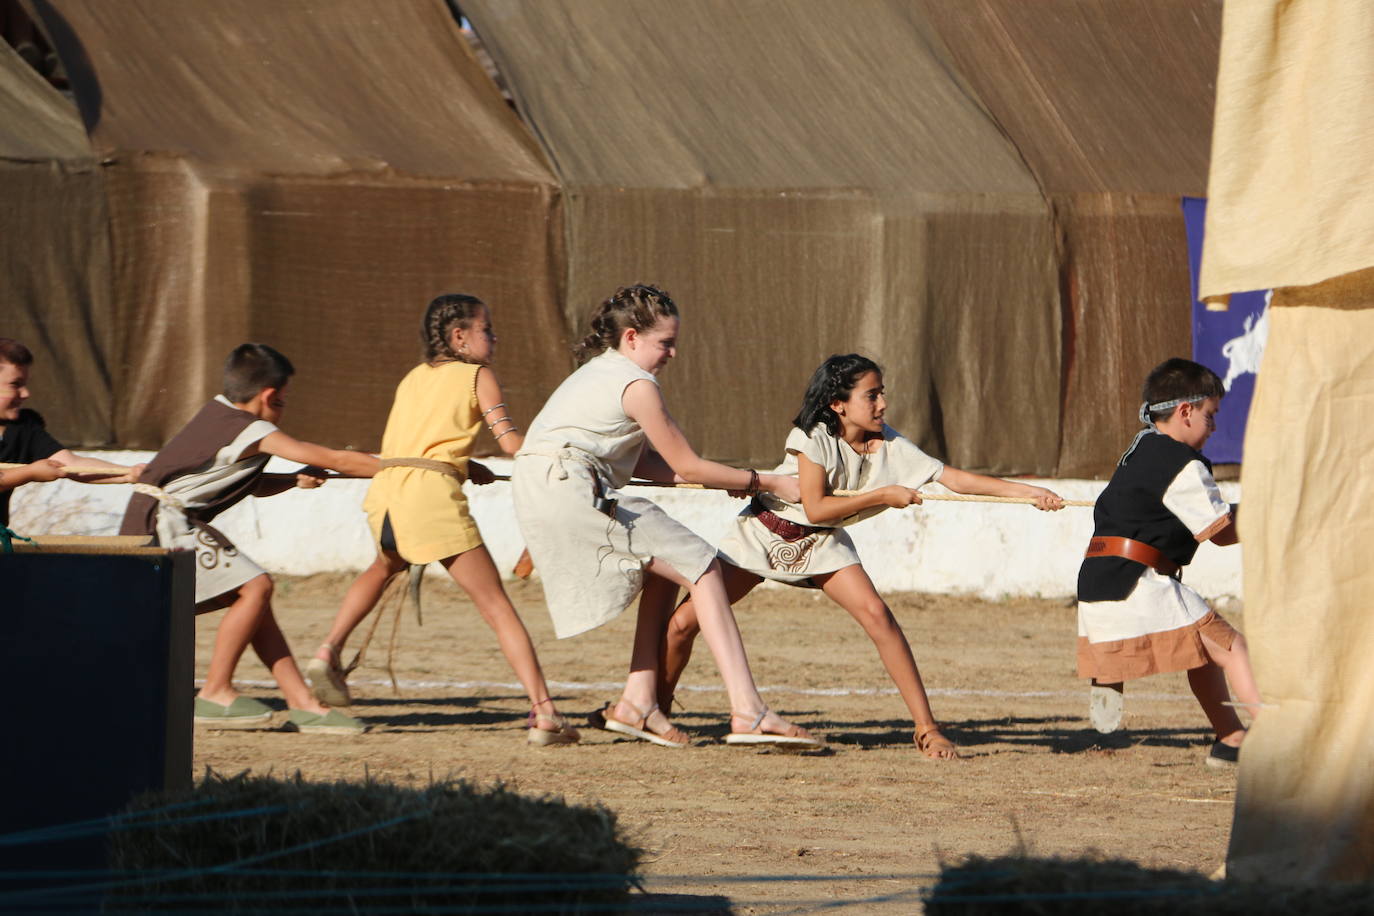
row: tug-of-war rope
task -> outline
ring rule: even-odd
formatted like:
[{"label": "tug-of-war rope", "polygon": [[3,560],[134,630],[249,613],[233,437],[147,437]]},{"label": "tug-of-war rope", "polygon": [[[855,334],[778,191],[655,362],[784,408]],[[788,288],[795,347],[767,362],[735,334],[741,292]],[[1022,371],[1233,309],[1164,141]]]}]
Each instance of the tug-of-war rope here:
[{"label": "tug-of-war rope", "polygon": [[[415,609],[417,624],[422,625],[420,586],[424,565],[411,565],[404,589],[399,576],[388,583],[369,628],[353,659],[345,667],[345,673],[350,673],[362,664],[365,654],[382,620],[390,609],[394,607],[385,669],[397,694],[401,693],[393,668],[405,598],[408,592]],[[918,491],[922,500],[961,502],[978,502],[1034,505],[1038,500],[1028,497],[1007,497],[945,493],[931,493]],[[632,480],[626,486],[695,490],[730,490],[701,484],[643,480]],[[449,473],[449,465],[425,459],[384,459],[390,467],[417,467]],[[107,467],[68,465],[62,468],[67,476],[115,476],[119,473]],[[132,488],[182,509],[177,500],[154,486],[135,483]],[[514,572],[521,579],[527,578],[534,569],[526,551],[517,563]],[[1062,501],[1066,507],[1093,507],[1094,500],[1066,500]],[[297,472],[267,473],[262,477],[278,480],[295,477]],[[319,475],[325,479],[367,479],[333,472]],[[864,491],[842,489],[833,491],[832,495],[845,497],[861,495]],[[510,481],[510,475],[492,474],[491,481]],[[0,470],[23,467],[23,464],[0,463]]]},{"label": "tug-of-war rope", "polygon": [[[1009,497],[944,493],[933,493],[918,491],[923,500],[963,502],[979,502],[1034,505],[1038,500],[1030,497]],[[727,490],[731,488],[710,486],[703,484],[640,480],[632,480],[626,485],[634,487],[651,487],[696,490]],[[115,476],[119,473],[106,467],[70,465],[63,467],[63,472],[70,476]],[[419,462],[426,461],[426,467],[430,464],[443,464],[422,459],[388,459],[398,463],[390,466],[418,466]],[[1093,507],[1096,501],[1064,499],[1063,504],[1067,507]],[[846,497],[861,495],[866,491],[839,489],[830,495]],[[319,476],[325,479],[367,479],[333,472]],[[281,473],[266,473],[264,477],[275,479],[296,476],[296,472]],[[492,474],[492,480],[496,482],[509,481],[510,475]],[[0,470],[24,467],[24,464],[0,463]]]}]

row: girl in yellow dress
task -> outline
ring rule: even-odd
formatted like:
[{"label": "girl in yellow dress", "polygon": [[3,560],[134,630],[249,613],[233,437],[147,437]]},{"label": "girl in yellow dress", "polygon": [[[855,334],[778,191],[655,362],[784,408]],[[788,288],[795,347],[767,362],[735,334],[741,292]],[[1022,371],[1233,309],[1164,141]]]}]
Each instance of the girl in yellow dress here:
[{"label": "girl in yellow dress", "polygon": [[375,562],[357,578],[345,596],[329,634],[307,669],[315,694],[330,705],[349,705],[351,701],[339,655],[348,636],[375,606],[390,580],[410,564],[441,563],[457,584],[467,592],[497,636],[500,646],[531,700],[528,741],[537,745],[576,743],[579,734],[557,713],[528,633],[505,592],[497,570],[470,515],[461,484],[470,475],[475,483],[489,483],[492,475],[484,466],[468,463],[475,439],[484,422],[506,454],[515,454],[524,439],[507,412],[499,383],[489,365],[496,343],[488,307],[475,297],[453,294],[438,297],[428,306],[422,328],[426,361],[412,369],[399,384],[384,434],[382,448],[383,470],[375,476],[363,505],[379,549]]}]

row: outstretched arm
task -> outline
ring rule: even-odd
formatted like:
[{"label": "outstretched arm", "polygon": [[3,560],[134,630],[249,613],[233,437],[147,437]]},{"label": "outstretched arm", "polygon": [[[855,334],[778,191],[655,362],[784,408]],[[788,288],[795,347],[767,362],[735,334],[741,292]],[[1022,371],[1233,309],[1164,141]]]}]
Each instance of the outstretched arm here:
[{"label": "outstretched arm", "polygon": [[380,469],[380,462],[377,457],[364,452],[345,449],[332,449],[313,443],[298,440],[279,430],[268,435],[257,443],[256,447],[245,452],[245,457],[250,454],[263,453],[357,477],[373,477]]},{"label": "outstretched arm", "polygon": [[0,490],[9,490],[27,483],[55,481],[64,478],[62,464],[54,458],[38,460],[20,467],[0,469]]},{"label": "outstretched arm", "polygon": [[936,480],[951,490],[960,494],[1029,498],[1035,499],[1035,506],[1042,511],[1055,511],[1064,507],[1063,499],[1052,491],[1045,488],[994,477],[946,466]]},{"label": "outstretched arm", "polygon": [[[746,490],[754,476],[751,471],[734,468],[702,458],[697,454],[667,410],[657,385],[644,378],[630,383],[622,394],[622,404],[627,415],[642,427],[651,445],[680,481],[733,490]],[[790,502],[796,502],[800,495],[796,479],[782,475],[758,474],[758,487]]]},{"label": "outstretched arm", "polygon": [[123,466],[99,459],[85,456],[79,456],[67,449],[62,449],[49,457],[64,465],[75,465],[83,467],[104,468],[109,470],[109,474],[68,474],[68,478],[82,483],[99,484],[126,483],[136,482],[140,473],[146,465]]}]

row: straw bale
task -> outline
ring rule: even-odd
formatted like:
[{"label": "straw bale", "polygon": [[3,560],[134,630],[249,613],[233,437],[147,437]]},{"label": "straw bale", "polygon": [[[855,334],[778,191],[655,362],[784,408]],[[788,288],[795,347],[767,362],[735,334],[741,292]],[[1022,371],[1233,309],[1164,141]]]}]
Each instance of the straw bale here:
[{"label": "straw bale", "polygon": [[423,912],[535,906],[546,912],[580,912],[586,905],[624,899],[643,853],[627,838],[614,813],[604,807],[571,805],[555,797],[525,797],[501,785],[481,786],[462,780],[440,781],[419,789],[379,781],[319,783],[242,774],[227,778],[208,772],[204,780],[188,791],[146,794],[132,802],[123,819],[128,828],[111,831],[110,866],[126,884],[111,893],[106,909],[254,912]]},{"label": "straw bale", "polygon": [[925,901],[926,916],[988,916],[992,914],[1097,914],[1110,911],[1115,916],[1142,914],[1181,916],[1275,916],[1296,913],[1322,913],[1326,916],[1353,916],[1374,911],[1374,886],[1363,884],[1284,884],[1212,880],[1199,872],[1147,868],[1136,862],[1090,856],[1075,858],[1040,858],[1012,855],[994,858],[975,856],[942,868],[940,880]]}]

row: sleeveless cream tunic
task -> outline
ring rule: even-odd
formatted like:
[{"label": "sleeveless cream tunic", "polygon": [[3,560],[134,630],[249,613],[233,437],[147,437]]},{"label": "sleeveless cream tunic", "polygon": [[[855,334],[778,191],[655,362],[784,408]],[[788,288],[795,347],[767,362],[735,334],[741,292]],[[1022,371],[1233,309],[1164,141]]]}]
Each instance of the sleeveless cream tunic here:
[{"label": "sleeveless cream tunic", "polygon": [[[801,503],[789,503],[763,492],[757,501],[785,520],[809,527],[811,532],[790,542],[767,528],[758,518],[751,504],[740,513],[719,546],[720,557],[733,565],[771,580],[810,587],[814,576],[831,573],[861,561],[846,528],[886,510],[886,506],[877,506],[822,527],[809,520]],[[945,466],[887,425],[883,427],[882,440],[871,453],[861,454],[818,423],[808,433],[793,427],[786,441],[784,460],[773,473],[796,476],[798,469],[797,455],[804,455],[824,470],[828,489],[864,491],[893,484],[917,488],[939,477]]]},{"label": "sleeveless cream tunic", "polygon": [[[517,520],[545,590],[546,601],[558,638],[574,636],[612,620],[628,606],[642,586],[644,565],[656,556],[693,582],[700,578],[714,559],[715,549],[652,502],[619,491],[631,477],[645,443],[644,431],[625,413],[620,399],[627,385],[640,379],[657,383],[657,378],[614,350],[608,350],[576,370],[556,389],[530,426],[523,447],[514,461],[513,488]],[[603,514],[593,505],[597,495],[618,501],[612,515]]]},{"label": "sleeveless cream tunic", "polygon": [[384,519],[389,515],[399,554],[411,564],[424,564],[461,553],[483,544],[462,490],[469,458],[481,424],[475,386],[479,365],[449,361],[435,366],[421,364],[412,369],[398,385],[383,437],[381,458],[418,457],[449,463],[460,470],[459,478],[423,469],[403,467],[384,468],[373,479],[363,504],[374,539],[380,542]]}]

